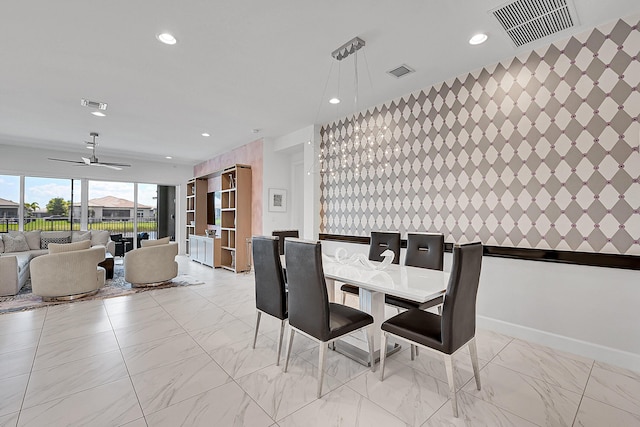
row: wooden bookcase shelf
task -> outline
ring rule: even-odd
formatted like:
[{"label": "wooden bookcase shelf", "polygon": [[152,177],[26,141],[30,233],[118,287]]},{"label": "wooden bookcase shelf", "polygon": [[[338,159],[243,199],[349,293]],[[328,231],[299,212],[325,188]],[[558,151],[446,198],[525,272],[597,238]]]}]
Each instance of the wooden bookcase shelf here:
[{"label": "wooden bookcase shelf", "polygon": [[207,224],[207,196],[208,184],[206,179],[194,178],[187,182],[186,211],[186,251],[190,252],[189,235],[204,235]]},{"label": "wooden bookcase shelf", "polygon": [[247,241],[251,236],[251,167],[246,165],[235,165],[222,171],[221,176],[221,263],[221,267],[237,272],[247,271],[251,268],[249,248]]}]

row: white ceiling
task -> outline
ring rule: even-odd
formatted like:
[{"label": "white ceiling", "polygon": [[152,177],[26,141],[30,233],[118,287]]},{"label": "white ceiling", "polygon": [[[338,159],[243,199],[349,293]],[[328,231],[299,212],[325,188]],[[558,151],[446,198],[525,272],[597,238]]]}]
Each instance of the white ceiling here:
[{"label": "white ceiling", "polygon": [[[108,154],[110,161],[128,158],[168,161],[163,156],[173,156],[175,163],[194,164],[261,137],[274,138],[315,123],[325,123],[356,108],[347,88],[353,88],[353,64],[351,58],[341,62],[341,96],[344,100],[338,112],[325,101],[337,91],[338,64],[329,53],[357,35],[367,42],[359,57],[361,67],[358,109],[372,106],[584,30],[613,19],[640,11],[639,0],[574,0],[580,26],[516,50],[487,11],[505,3],[501,0],[392,0],[277,0],[193,1],[139,0],[35,0],[7,2],[0,16],[0,144],[46,147],[87,153],[82,146],[92,130],[101,133],[99,152]],[[79,104],[81,97],[108,103],[107,117],[97,118]],[[398,80],[385,72],[405,62],[417,72]],[[179,41],[174,47],[160,44],[154,36],[163,31],[171,31]],[[471,46],[466,42],[476,31],[489,33],[489,40],[481,46]],[[321,99],[332,63],[334,67],[325,97]],[[201,132],[211,133],[211,138],[202,138]]]}]

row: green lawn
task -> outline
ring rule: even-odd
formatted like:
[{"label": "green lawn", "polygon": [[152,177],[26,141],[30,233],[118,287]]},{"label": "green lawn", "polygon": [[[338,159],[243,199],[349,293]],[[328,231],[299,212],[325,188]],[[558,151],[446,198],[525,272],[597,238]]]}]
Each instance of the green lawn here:
[{"label": "green lawn", "polygon": [[[24,224],[24,231],[42,230],[43,231],[64,231],[70,229],[70,223],[66,220],[45,221],[44,219],[36,219]],[[118,233],[133,233],[134,226],[133,221],[103,221],[88,224],[89,230],[107,230]],[[138,232],[149,232],[158,230],[156,221],[139,221],[137,227]],[[18,230],[18,224],[8,224],[8,230]],[[80,230],[80,223],[73,223],[73,230]],[[4,224],[1,224],[0,229],[4,229]]]}]

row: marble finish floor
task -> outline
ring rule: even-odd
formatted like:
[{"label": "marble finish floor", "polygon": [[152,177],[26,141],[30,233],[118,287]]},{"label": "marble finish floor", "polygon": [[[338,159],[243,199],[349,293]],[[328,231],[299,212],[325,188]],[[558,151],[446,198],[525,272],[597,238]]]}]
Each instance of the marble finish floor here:
[{"label": "marble finish floor", "polygon": [[268,426],[640,426],[640,374],[496,333],[479,329],[477,335],[482,391],[476,390],[468,354],[465,350],[458,355],[455,376],[460,412],[458,419],[452,417],[444,364],[436,355],[423,350],[413,363],[406,348],[388,358],[384,382],[379,381],[379,370],[374,373],[337,353],[329,351],[324,382],[324,397],[315,399],[318,348],[309,340],[297,334],[288,373],[275,363],[279,322],[264,315],[255,350],[251,348],[255,318],[253,276],[209,269],[179,256],[180,271],[204,280],[204,285],[158,290],[118,298],[61,305],[25,312],[0,315],[0,426]]}]

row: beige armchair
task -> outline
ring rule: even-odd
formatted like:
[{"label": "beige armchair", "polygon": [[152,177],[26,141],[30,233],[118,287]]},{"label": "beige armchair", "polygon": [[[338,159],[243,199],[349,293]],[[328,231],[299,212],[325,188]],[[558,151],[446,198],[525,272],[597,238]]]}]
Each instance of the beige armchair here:
[{"label": "beige armchair", "polygon": [[161,242],[159,241],[150,240],[148,241],[143,241],[143,247],[130,251],[125,254],[124,264],[125,268],[125,280],[130,283],[133,287],[156,286],[167,282],[176,277],[178,273],[178,265],[175,259],[178,253],[178,244],[174,242],[155,244],[151,242]]},{"label": "beige armchair", "polygon": [[[33,259],[30,264],[32,286],[33,294],[41,296],[45,301],[58,300],[71,300],[95,294],[105,283],[105,269],[97,265],[105,259],[105,246],[97,246],[85,249],[73,250],[66,250],[76,243],[58,245],[50,244],[50,253]],[[54,250],[56,246],[67,247],[59,251]]]}]

